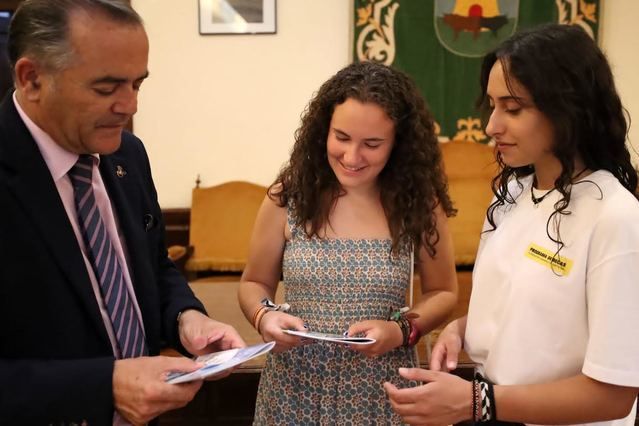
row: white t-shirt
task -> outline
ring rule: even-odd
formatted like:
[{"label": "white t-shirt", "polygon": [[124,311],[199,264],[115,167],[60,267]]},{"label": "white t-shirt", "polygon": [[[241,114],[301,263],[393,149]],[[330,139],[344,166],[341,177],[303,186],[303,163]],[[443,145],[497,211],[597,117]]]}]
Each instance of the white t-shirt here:
[{"label": "white t-shirt", "polygon": [[[502,385],[543,383],[573,376],[581,373],[602,382],[626,386],[639,387],[639,232],[639,203],[608,171],[596,171],[573,186],[568,215],[562,215],[559,230],[564,246],[556,256],[558,245],[549,238],[546,225],[560,194],[555,190],[537,205],[533,204],[530,191],[532,176],[520,180],[524,188],[519,188],[516,181],[511,182],[510,191],[517,203],[504,205],[494,215],[497,229],[483,233],[473,274],[473,283],[465,339],[465,349],[489,380]],[[626,419],[598,424],[621,426],[634,424],[635,408]],[[547,229],[555,237],[555,227],[551,224]],[[484,229],[491,229],[487,222]]]}]

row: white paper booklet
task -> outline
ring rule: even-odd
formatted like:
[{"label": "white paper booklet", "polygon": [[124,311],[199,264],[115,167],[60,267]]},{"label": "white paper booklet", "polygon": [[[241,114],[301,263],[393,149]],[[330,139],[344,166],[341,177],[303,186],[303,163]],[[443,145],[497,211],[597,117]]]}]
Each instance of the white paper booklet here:
[{"label": "white paper booklet", "polygon": [[196,380],[200,380],[234,367],[256,357],[267,353],[275,346],[275,342],[269,342],[237,349],[231,349],[204,355],[195,358],[196,361],[206,364],[199,369],[189,373],[179,372],[170,373],[167,378],[167,383],[174,384],[182,383]]},{"label": "white paper booklet", "polygon": [[308,331],[288,330],[283,330],[284,333],[310,339],[325,341],[343,344],[366,345],[371,344],[376,342],[376,340],[368,337],[351,337],[338,334],[334,334]]}]

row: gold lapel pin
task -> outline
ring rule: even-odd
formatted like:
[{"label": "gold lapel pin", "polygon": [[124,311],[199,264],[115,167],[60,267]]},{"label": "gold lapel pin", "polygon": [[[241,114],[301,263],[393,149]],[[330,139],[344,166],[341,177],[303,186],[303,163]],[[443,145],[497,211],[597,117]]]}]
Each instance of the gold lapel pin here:
[{"label": "gold lapel pin", "polygon": [[116,167],[116,175],[120,178],[124,177],[127,173],[123,168],[122,166],[118,165]]}]

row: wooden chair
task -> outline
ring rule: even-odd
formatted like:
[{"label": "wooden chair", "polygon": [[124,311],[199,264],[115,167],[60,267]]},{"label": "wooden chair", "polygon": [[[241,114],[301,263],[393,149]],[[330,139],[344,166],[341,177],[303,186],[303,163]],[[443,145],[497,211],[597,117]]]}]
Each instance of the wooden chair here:
[{"label": "wooden chair", "polygon": [[[185,271],[189,280],[216,273],[241,273],[246,264],[250,237],[257,212],[266,194],[266,187],[248,182],[238,181],[233,181],[211,187],[203,188],[197,187],[193,189],[190,217],[189,244],[191,252],[185,263]],[[180,251],[171,247],[170,252],[176,253]]]},{"label": "wooden chair", "polygon": [[479,243],[481,230],[486,216],[486,210],[492,198],[491,184],[492,178],[497,174],[497,166],[492,147],[474,142],[453,141],[441,145],[445,172],[448,178],[449,192],[451,198],[458,211],[457,216],[450,218],[449,223],[455,250],[455,261],[457,266],[473,266]]}]

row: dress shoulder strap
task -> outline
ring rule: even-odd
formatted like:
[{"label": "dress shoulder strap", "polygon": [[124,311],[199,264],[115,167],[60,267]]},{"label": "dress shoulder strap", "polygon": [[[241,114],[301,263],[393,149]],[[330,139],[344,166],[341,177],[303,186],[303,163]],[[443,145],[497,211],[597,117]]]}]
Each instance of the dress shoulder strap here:
[{"label": "dress shoulder strap", "polygon": [[293,215],[293,210],[292,201],[287,202],[287,223],[291,232],[291,239],[295,239],[297,237],[299,230],[298,232],[298,227],[295,222],[295,219]]},{"label": "dress shoulder strap", "polygon": [[410,249],[410,261],[409,266],[410,264],[409,283],[409,307],[413,308],[415,302],[414,297],[414,286],[413,284],[414,280],[415,258],[415,251],[413,245],[414,244],[410,244],[409,251]]}]

